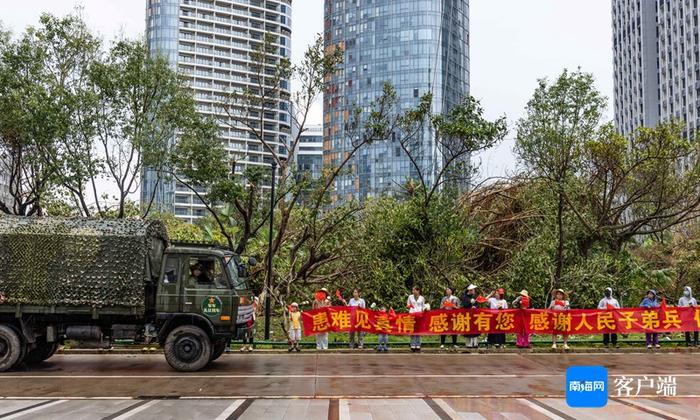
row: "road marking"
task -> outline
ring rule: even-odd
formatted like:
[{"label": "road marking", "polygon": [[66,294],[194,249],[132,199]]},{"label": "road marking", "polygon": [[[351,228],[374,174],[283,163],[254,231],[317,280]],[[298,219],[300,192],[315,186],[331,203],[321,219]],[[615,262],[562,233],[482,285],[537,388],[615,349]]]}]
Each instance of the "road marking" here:
[{"label": "road marking", "polygon": [[[417,374],[413,375],[407,374],[385,374],[381,375],[369,374],[324,375],[304,374],[274,375],[227,375],[223,374],[201,375],[0,375],[0,379],[126,379],[130,378],[143,379],[208,379],[212,378],[271,379],[295,379],[328,378],[351,379],[378,378],[455,378],[459,379],[466,378],[504,378],[508,379],[532,377],[532,378],[561,377],[565,376],[565,372],[560,374]],[[670,374],[677,377],[684,376],[700,377],[700,374],[693,374],[679,375]],[[626,375],[625,376],[645,376],[644,375]],[[621,374],[613,376],[624,376]],[[660,375],[669,375],[667,374],[657,374]]]},{"label": "road marking", "polygon": [[575,420],[574,418],[567,415],[541,402],[531,398],[520,398],[517,400],[521,403],[553,420]]},{"label": "road marking", "polygon": [[422,399],[431,409],[438,417],[441,420],[457,420],[457,418],[450,415],[437,403],[431,398],[427,397]]},{"label": "road marking", "polygon": [[236,420],[240,418],[248,408],[252,405],[255,400],[251,398],[248,398],[243,401],[226,419],[227,420]]},{"label": "road marking", "polygon": [[[424,398],[429,397],[435,399],[522,399],[529,396],[525,395],[500,394],[446,394],[374,395],[290,395],[231,395],[209,396],[181,396],[178,400],[243,400],[247,399],[264,400],[292,399],[303,400],[329,400],[333,399],[344,400],[353,400],[357,399],[378,400],[384,399],[391,400]],[[38,397],[16,396],[0,396],[0,401],[20,400],[27,401],[55,401],[62,400],[69,401],[112,400],[136,400],[137,398],[130,396],[108,397],[44,396]],[[535,398],[564,399],[564,394],[542,394],[538,393],[531,396]],[[646,399],[662,400],[664,398],[651,395],[641,395],[637,397],[631,396],[627,400]],[[700,398],[700,394],[687,394],[673,397],[674,399],[679,400],[691,398],[695,399]]]},{"label": "road marking", "polygon": [[460,414],[455,411],[444,399],[440,398],[433,398],[433,401],[443,409],[451,418],[455,419],[459,419],[461,418]]},{"label": "road marking", "polygon": [[143,400],[134,404],[119,411],[108,416],[103,418],[102,420],[123,420],[127,419],[144,410],[158,403],[160,400]]},{"label": "road marking", "polygon": [[610,399],[621,404],[634,408],[638,410],[654,416],[668,420],[682,420],[683,418],[666,413],[653,407],[647,406],[643,406],[628,400],[629,399],[625,399],[614,397],[610,397]]},{"label": "road marking", "polygon": [[351,420],[349,403],[348,399],[340,399],[339,402],[339,420]]},{"label": "road marking", "polygon": [[51,400],[47,400],[49,401],[43,401],[20,408],[6,412],[2,413],[0,413],[0,418],[4,418],[11,415],[27,410],[45,405],[51,402]]},{"label": "road marking", "polygon": [[226,408],[220,415],[215,418],[215,420],[226,420],[241,404],[245,401],[243,400],[236,400]]},{"label": "road marking", "polygon": [[[0,379],[12,379],[16,380],[29,379],[51,379],[55,380],[66,379],[210,379],[214,378],[231,379],[364,379],[368,378],[391,379],[412,378],[431,379],[435,378],[439,379],[452,378],[456,379],[479,378],[505,379],[540,378],[556,378],[565,377],[565,372],[558,374],[418,374],[414,375],[406,374],[389,374],[377,375],[373,374],[331,375],[298,374],[282,375],[227,375],[223,374],[201,375],[0,375]],[[700,374],[666,373],[655,373],[651,376],[671,376],[689,378],[700,378]],[[611,376],[641,377],[650,375],[638,374],[610,373]]]},{"label": "road marking", "polygon": [[58,400],[56,401],[48,401],[41,403],[36,404],[28,407],[0,415],[0,418],[7,420],[15,419],[21,416],[39,411],[65,402],[65,400]]}]

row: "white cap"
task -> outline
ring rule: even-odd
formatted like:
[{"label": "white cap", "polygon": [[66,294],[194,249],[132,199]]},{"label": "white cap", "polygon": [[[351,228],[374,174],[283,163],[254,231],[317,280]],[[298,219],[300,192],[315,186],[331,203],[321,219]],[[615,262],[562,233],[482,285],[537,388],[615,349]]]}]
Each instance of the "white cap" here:
[{"label": "white cap", "polygon": [[467,290],[473,290],[477,288],[477,286],[473,284],[470,284],[467,288]]}]

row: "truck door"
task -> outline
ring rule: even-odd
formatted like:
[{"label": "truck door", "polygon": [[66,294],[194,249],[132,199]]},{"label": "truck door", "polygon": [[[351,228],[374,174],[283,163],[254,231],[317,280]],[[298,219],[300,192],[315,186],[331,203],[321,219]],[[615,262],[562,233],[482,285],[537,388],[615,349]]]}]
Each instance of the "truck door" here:
[{"label": "truck door", "polygon": [[184,282],[182,305],[182,312],[201,314],[206,317],[216,326],[224,326],[231,325],[231,287],[221,259],[216,257],[191,256],[189,260],[189,273]]},{"label": "truck door", "polygon": [[182,270],[182,260],[180,256],[176,255],[167,255],[164,264],[163,274],[159,284],[156,303],[157,305],[156,312],[163,312],[173,313],[181,311],[180,302],[180,286],[181,282],[177,281],[181,278],[180,274]]}]

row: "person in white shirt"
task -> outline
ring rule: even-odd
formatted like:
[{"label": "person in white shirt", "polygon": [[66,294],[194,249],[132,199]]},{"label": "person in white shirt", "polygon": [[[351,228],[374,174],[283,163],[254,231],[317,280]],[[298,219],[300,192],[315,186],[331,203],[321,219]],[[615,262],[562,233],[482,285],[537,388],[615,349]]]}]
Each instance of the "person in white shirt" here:
[{"label": "person in white shirt", "polygon": [[[684,289],[683,296],[679,299],[678,304],[679,307],[696,307],[697,303],[696,299],[692,295],[692,290],[690,286],[685,286]],[[693,331],[692,336],[693,338],[691,342],[691,332],[685,332],[685,338],[687,346],[698,346],[698,331]]]},{"label": "person in white shirt", "polygon": [[[612,309],[616,308],[620,308],[620,303],[612,296],[613,290],[608,286],[604,291],[604,297],[599,302],[597,309],[602,310]],[[603,342],[605,347],[609,347],[610,343],[617,348],[617,333],[607,333],[603,335]]]},{"label": "person in white shirt", "polygon": [[[351,330],[349,333],[349,348],[356,348],[363,349],[364,340],[365,332],[361,331],[356,332]],[[348,301],[347,306],[360,308],[365,309],[366,305],[365,300],[360,297],[360,293],[359,289],[353,289],[353,297]]]},{"label": "person in white shirt", "polygon": [[[421,288],[418,286],[414,286],[412,290],[412,294],[408,297],[407,302],[407,306],[409,310],[409,313],[416,314],[422,313],[425,309],[426,304],[425,299],[421,294]],[[421,347],[421,339],[420,335],[410,335],[410,347],[412,352],[419,352]]]},{"label": "person in white shirt", "polygon": [[[491,293],[488,297],[487,301],[489,309],[498,310],[503,310],[508,309],[508,305],[505,299],[505,292],[503,288],[498,288]],[[501,333],[497,333],[495,334],[487,334],[487,340],[488,344],[492,345],[496,348],[505,347],[506,335]]]}]

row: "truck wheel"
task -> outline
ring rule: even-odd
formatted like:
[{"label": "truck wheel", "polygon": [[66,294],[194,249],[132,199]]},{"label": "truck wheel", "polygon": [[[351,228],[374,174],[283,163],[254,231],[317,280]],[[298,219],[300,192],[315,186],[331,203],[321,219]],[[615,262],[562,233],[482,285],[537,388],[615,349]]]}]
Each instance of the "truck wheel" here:
[{"label": "truck wheel", "polygon": [[214,340],[212,354],[210,362],[217,360],[224,352],[230,343],[230,338],[224,339],[219,339],[215,341]]},{"label": "truck wheel", "polygon": [[56,351],[58,347],[58,342],[48,343],[46,342],[44,336],[37,339],[35,348],[27,353],[23,361],[28,365],[35,365],[40,363],[50,358]]},{"label": "truck wheel", "polygon": [[6,325],[0,325],[0,373],[8,370],[15,366],[22,354],[22,341],[13,328]]},{"label": "truck wheel", "polygon": [[26,356],[28,352],[28,345],[24,339],[24,338],[20,336],[20,354],[17,360],[12,368],[14,369],[17,368],[23,364]]},{"label": "truck wheel", "polygon": [[188,372],[197,371],[206,366],[210,360],[212,353],[212,346],[210,338],[201,328],[191,325],[185,325],[176,328],[168,334],[164,347],[164,353],[167,361],[171,367],[179,371],[184,371]]}]

